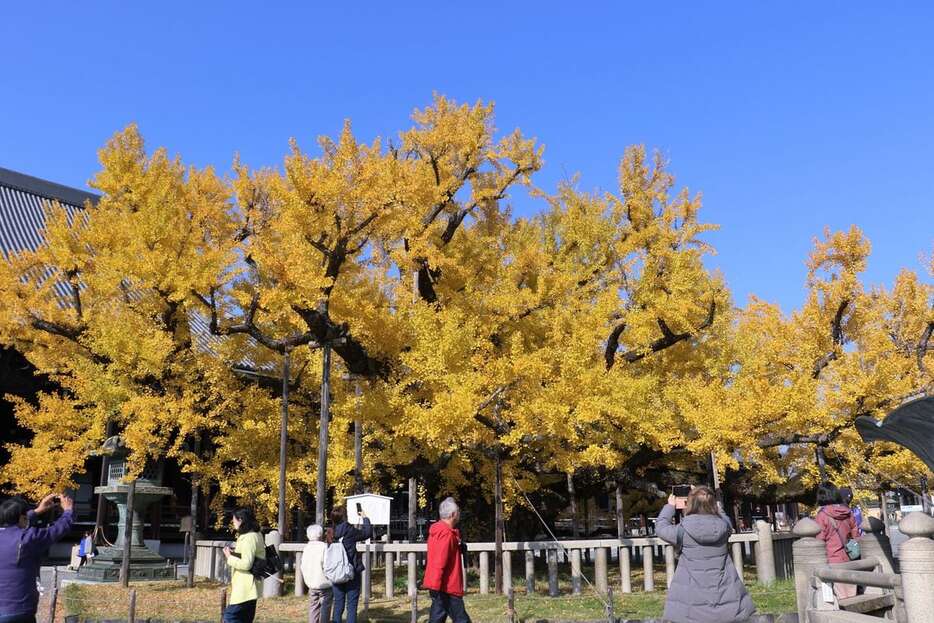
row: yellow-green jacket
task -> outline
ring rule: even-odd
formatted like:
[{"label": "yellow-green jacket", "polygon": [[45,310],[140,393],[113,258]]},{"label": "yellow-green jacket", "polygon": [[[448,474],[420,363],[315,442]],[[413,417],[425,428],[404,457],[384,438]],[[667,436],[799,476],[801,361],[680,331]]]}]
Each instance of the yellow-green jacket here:
[{"label": "yellow-green jacket", "polygon": [[251,574],[250,570],[256,558],[265,558],[265,545],[263,537],[260,532],[251,532],[238,536],[234,550],[240,557],[231,555],[226,561],[231,570],[231,594],[227,604],[232,605],[258,599],[261,593],[261,583]]}]

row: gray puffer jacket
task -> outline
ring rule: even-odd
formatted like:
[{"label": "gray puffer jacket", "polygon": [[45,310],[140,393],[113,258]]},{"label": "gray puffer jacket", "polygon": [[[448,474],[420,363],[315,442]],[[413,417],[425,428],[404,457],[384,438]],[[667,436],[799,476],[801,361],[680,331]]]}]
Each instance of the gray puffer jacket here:
[{"label": "gray puffer jacket", "polygon": [[[681,525],[684,531],[681,553],[667,598],[663,618],[674,623],[730,623],[744,621],[754,614],[755,608],[729,556],[728,543],[733,528],[725,515],[692,514],[683,518]],[[671,523],[676,511],[672,505],[666,505],[657,519],[656,532],[659,537],[672,545],[677,545],[679,527]]]}]

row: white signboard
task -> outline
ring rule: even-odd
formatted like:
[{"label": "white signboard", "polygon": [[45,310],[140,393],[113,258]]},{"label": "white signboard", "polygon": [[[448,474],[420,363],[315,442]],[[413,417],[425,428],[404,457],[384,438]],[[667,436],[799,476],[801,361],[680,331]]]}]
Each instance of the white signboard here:
[{"label": "white signboard", "polygon": [[348,522],[355,525],[362,524],[362,519],[358,514],[357,504],[370,520],[373,525],[381,525],[388,526],[390,522],[390,504],[393,498],[374,494],[360,494],[346,497],[346,513]]}]

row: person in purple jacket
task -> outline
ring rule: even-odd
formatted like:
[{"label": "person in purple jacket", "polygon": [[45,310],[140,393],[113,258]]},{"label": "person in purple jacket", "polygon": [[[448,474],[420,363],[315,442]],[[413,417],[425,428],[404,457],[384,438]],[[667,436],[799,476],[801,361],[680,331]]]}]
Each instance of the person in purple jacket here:
[{"label": "person in purple jacket", "polygon": [[[36,582],[41,560],[51,545],[60,540],[69,530],[73,522],[73,500],[64,494],[52,494],[45,497],[34,510],[30,510],[27,502],[21,498],[15,497],[0,503],[0,623],[35,623],[39,597]],[[59,503],[64,512],[56,521],[47,527],[39,528],[34,525],[36,517],[58,507]]]}]

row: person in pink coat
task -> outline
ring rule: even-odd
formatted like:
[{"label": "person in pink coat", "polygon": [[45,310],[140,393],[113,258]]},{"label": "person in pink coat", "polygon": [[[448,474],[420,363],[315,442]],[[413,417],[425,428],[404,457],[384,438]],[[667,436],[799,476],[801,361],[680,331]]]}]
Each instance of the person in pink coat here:
[{"label": "person in pink coat", "polygon": [[[820,508],[816,515],[815,519],[822,529],[817,538],[825,543],[828,564],[841,563],[850,561],[846,548],[847,542],[851,539],[855,540],[859,538],[859,529],[850,508],[844,503],[840,490],[835,486],[829,483],[823,483],[818,487],[817,496],[817,503]],[[856,585],[835,583],[834,592],[838,599],[853,597],[858,593]]]}]

